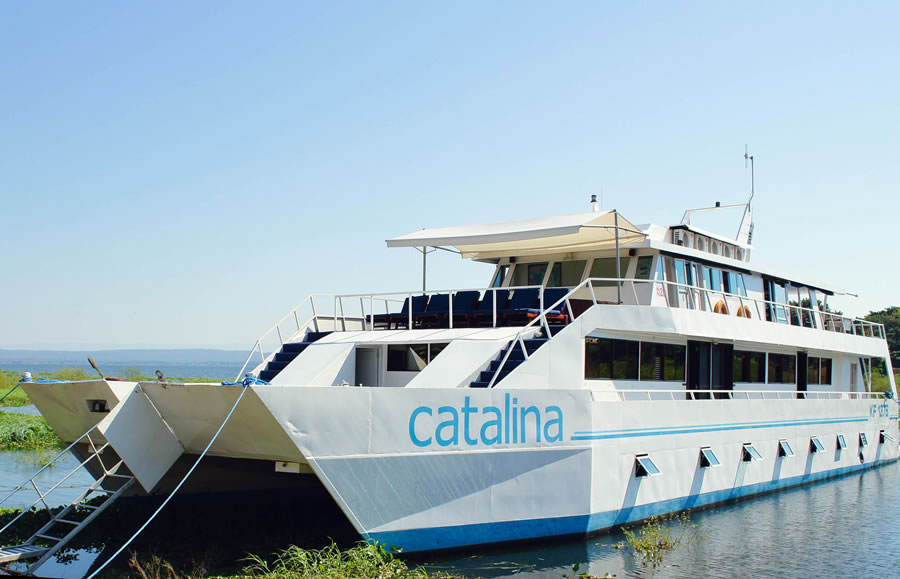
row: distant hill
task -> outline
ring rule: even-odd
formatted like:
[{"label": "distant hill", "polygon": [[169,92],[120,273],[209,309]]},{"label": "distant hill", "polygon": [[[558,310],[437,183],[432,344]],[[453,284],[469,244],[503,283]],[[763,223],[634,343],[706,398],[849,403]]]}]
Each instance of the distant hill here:
[{"label": "distant hill", "polygon": [[132,349],[80,351],[46,350],[11,350],[0,349],[0,365],[11,362],[24,363],[57,364],[76,364],[80,366],[86,364],[87,357],[91,356],[98,364],[135,363],[200,364],[242,364],[248,355],[248,351],[208,349]]}]

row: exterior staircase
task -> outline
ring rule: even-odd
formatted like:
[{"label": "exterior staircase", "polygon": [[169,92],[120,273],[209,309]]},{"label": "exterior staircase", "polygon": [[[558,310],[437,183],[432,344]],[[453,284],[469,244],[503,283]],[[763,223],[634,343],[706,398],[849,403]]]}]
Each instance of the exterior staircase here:
[{"label": "exterior staircase", "polygon": [[[91,451],[88,457],[71,472],[49,489],[41,490],[35,481],[37,474],[17,487],[17,491],[30,485],[40,498],[34,503],[41,503],[50,520],[22,544],[0,547],[0,573],[33,575],[35,571],[61,549],[104,510],[131,487],[136,480],[121,460],[113,453],[107,453],[107,462],[110,454],[114,456],[115,463],[108,467],[104,461],[103,453],[110,446],[108,442],[98,446],[90,439],[90,431],[86,435]],[[55,514],[47,502],[49,494],[76,472],[95,459],[103,474],[75,499]],[[10,569],[13,563],[35,559],[24,571]],[[10,527],[21,515],[3,527],[0,532]],[[103,497],[102,501],[97,501],[97,497]]]},{"label": "exterior staircase", "polygon": [[[563,325],[551,325],[549,337],[543,329],[531,338],[522,340],[521,344],[517,339],[511,342],[501,350],[496,358],[491,361],[487,369],[481,372],[478,379],[471,382],[470,387],[475,388],[487,388],[496,374],[495,386],[517,367],[526,360],[526,351],[529,356],[551,339],[554,335],[567,326]],[[501,370],[500,366],[503,360],[510,348],[513,348]],[[521,348],[524,342],[525,351]]]},{"label": "exterior staircase", "polygon": [[299,342],[289,342],[284,344],[279,352],[270,360],[265,369],[260,372],[259,379],[269,382],[286,367],[303,351],[312,343],[331,333],[330,331],[320,332],[308,331],[305,336],[303,341]]}]

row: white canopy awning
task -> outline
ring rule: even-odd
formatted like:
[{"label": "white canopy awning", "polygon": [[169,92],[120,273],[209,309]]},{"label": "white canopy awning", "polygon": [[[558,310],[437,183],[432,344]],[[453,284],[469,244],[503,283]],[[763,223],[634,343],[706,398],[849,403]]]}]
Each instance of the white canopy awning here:
[{"label": "white canopy awning", "polygon": [[[616,242],[616,211],[577,214],[489,224],[426,229],[387,240],[387,247],[453,247],[461,253],[464,258],[483,259],[605,249],[614,247]],[[647,236],[622,216],[618,214],[618,232],[620,245],[644,240]]]}]

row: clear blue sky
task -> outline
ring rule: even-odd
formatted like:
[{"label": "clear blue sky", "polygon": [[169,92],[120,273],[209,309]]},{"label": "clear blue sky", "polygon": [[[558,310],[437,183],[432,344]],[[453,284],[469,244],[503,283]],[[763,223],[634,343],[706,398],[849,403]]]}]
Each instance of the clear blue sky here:
[{"label": "clear blue sky", "polygon": [[[0,203],[4,225],[0,247],[6,280],[0,287],[0,347],[57,347],[72,348],[154,346],[245,347],[307,293],[410,290],[420,286],[420,257],[414,250],[386,250],[384,239],[423,228],[586,211],[588,197],[602,188],[605,208],[616,208],[634,222],[675,223],[686,208],[746,200],[749,177],[741,158],[747,142],[757,159],[755,262],[845,287],[861,296],[836,302],[854,315],[900,303],[897,243],[900,135],[900,3],[564,2],[207,2],[3,2],[0,7]],[[431,287],[484,286],[491,268],[446,254],[434,257]]]}]

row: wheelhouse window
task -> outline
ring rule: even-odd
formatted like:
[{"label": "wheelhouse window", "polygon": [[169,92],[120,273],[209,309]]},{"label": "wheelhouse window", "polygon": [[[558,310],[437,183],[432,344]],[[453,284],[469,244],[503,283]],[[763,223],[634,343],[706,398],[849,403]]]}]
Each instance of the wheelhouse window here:
[{"label": "wheelhouse window", "polygon": [[549,262],[541,262],[539,263],[517,263],[512,274],[511,286],[542,285],[547,268]]},{"label": "wheelhouse window", "polygon": [[[616,271],[616,257],[608,258],[595,258],[592,263],[589,275],[590,278],[606,278],[608,281],[603,281],[593,282],[596,287],[612,287],[616,285],[614,280],[617,278]],[[620,270],[622,278],[626,276],[630,262],[630,257],[622,257],[620,260]]]},{"label": "wheelhouse window", "polygon": [[772,384],[777,383],[795,383],[796,375],[796,356],[792,355],[774,354],[768,354],[768,383]]},{"label": "wheelhouse window", "polygon": [[724,271],[723,274],[724,290],[729,293],[739,295],[743,297],[747,297],[747,294],[742,273],[728,271]]},{"label": "wheelhouse window", "polygon": [[554,262],[546,286],[549,287],[573,287],[577,285],[581,282],[586,266],[586,260],[573,260],[569,261]]},{"label": "wheelhouse window", "polygon": [[685,376],[686,345],[678,345],[642,342],[640,347],[641,351],[640,380],[673,381],[684,382]]},{"label": "wheelhouse window", "polygon": [[588,337],[585,340],[585,378],[592,379],[607,379],[638,380],[638,364],[639,342],[635,341]]},{"label": "wheelhouse window", "polygon": [[704,275],[707,288],[716,291],[722,291],[722,274],[721,270],[714,268],[704,267]]},{"label": "wheelhouse window", "polygon": [[647,280],[650,279],[652,268],[652,264],[653,256],[640,256],[637,260],[635,275],[634,274],[635,279],[643,279]]},{"label": "wheelhouse window", "polygon": [[501,287],[505,279],[508,272],[509,266],[507,265],[503,265],[498,267],[493,280],[491,284],[491,287],[497,288]]},{"label": "wheelhouse window", "polygon": [[764,383],[766,378],[766,354],[762,352],[744,351],[734,350],[733,378],[734,382],[758,383]]},{"label": "wheelhouse window", "polygon": [[388,345],[387,371],[408,372],[418,372],[425,368],[449,343],[433,343],[431,344],[414,344],[392,345]]}]

